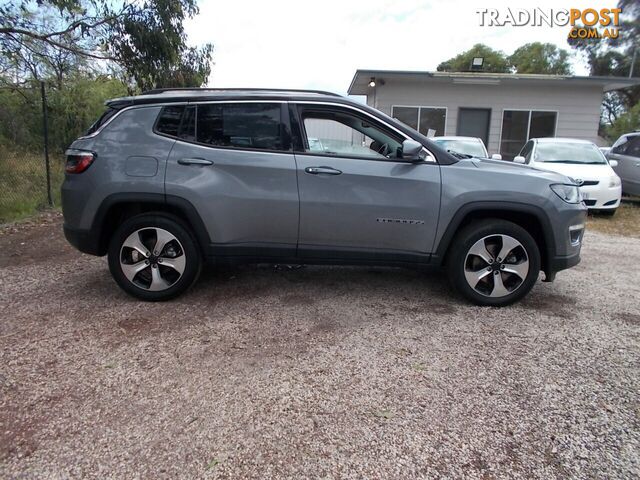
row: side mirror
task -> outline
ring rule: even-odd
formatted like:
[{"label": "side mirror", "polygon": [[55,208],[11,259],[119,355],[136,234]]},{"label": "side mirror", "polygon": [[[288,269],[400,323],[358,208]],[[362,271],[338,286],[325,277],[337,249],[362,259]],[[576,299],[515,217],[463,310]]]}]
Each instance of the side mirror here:
[{"label": "side mirror", "polygon": [[408,161],[417,161],[421,159],[419,155],[423,148],[422,144],[410,139],[405,139],[402,144],[402,159]]},{"label": "side mirror", "polygon": [[498,160],[502,160],[502,155],[500,154],[492,154],[491,157],[491,159]]},{"label": "side mirror", "polygon": [[514,163],[525,164],[526,162],[526,161],[525,157],[521,156],[515,156],[513,160]]},{"label": "side mirror", "polygon": [[618,161],[616,160],[610,159],[612,160],[608,160],[609,164],[612,168],[614,168],[618,166]]}]

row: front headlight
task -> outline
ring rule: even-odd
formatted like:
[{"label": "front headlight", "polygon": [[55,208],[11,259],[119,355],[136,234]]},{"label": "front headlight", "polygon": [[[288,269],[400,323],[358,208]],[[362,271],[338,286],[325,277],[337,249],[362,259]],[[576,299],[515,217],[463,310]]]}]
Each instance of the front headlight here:
[{"label": "front headlight", "polygon": [[581,199],[578,187],[576,185],[560,184],[551,184],[550,187],[554,192],[557,195],[564,201],[568,203],[575,204],[580,203]]},{"label": "front headlight", "polygon": [[610,188],[615,187],[617,187],[621,185],[621,181],[620,177],[616,175],[612,175],[610,178],[609,182],[609,186]]}]

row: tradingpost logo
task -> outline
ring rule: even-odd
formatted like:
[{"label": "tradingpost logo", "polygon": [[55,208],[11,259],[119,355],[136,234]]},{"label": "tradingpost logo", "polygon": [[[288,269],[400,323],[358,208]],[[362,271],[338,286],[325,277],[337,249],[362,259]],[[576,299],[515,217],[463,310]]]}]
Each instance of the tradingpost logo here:
[{"label": "tradingpost logo", "polygon": [[515,27],[526,26],[547,26],[551,27],[558,26],[563,27],[570,26],[569,39],[597,39],[610,38],[615,39],[619,37],[620,15],[623,11],[619,8],[608,8],[596,9],[592,8],[582,9],[544,9],[536,7],[534,8],[506,8],[502,9],[490,8],[479,9],[475,11],[479,16],[480,26],[511,26]]}]

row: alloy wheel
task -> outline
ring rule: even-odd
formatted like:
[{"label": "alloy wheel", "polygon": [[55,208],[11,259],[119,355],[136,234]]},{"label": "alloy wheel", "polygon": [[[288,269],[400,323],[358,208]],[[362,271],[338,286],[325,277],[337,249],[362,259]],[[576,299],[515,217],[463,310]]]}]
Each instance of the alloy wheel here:
[{"label": "alloy wheel", "polygon": [[163,291],[175,284],[183,275],[186,265],[186,258],[184,250],[178,239],[169,231],[155,227],[148,227],[137,230],[129,235],[122,244],[120,252],[120,266],[125,277],[132,283],[138,287],[150,291]]},{"label": "alloy wheel", "polygon": [[529,258],[526,250],[520,242],[511,236],[502,234],[496,234],[483,237],[472,245],[466,256],[464,264],[464,273],[467,283],[477,292],[484,296],[497,298],[509,295],[522,286],[529,272]]}]

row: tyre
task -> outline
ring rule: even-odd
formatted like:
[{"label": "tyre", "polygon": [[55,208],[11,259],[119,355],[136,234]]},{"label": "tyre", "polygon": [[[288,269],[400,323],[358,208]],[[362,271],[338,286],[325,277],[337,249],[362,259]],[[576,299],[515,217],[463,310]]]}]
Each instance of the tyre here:
[{"label": "tyre", "polygon": [[148,301],[158,301],[167,300],[181,294],[194,284],[198,277],[202,266],[202,256],[195,240],[188,228],[176,217],[159,213],[157,214],[142,214],[126,220],[117,228],[110,241],[108,252],[109,269],[117,284],[126,292],[137,298]]},{"label": "tyre", "polygon": [[447,267],[449,278],[454,288],[471,301],[479,305],[494,306],[506,306],[522,298],[531,290],[539,275],[541,263],[540,251],[534,239],[525,229],[511,222],[497,219],[488,219],[472,223],[464,228],[456,235],[448,256]]}]

